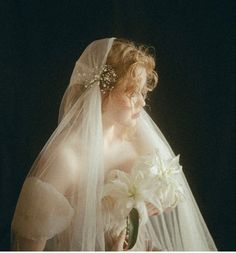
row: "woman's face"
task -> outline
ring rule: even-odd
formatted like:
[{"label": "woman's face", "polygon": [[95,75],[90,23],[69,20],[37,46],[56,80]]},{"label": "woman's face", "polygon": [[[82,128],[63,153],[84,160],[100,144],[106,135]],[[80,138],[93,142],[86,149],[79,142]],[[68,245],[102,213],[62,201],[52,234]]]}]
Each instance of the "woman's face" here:
[{"label": "woman's face", "polygon": [[108,100],[104,107],[104,112],[108,117],[111,123],[117,124],[121,126],[128,127],[136,126],[135,125],[140,114],[141,110],[145,105],[144,90],[146,85],[147,77],[146,69],[142,67],[138,67],[135,74],[138,74],[138,78],[136,88],[133,92],[127,93],[118,89],[113,91],[110,97],[107,98]]}]

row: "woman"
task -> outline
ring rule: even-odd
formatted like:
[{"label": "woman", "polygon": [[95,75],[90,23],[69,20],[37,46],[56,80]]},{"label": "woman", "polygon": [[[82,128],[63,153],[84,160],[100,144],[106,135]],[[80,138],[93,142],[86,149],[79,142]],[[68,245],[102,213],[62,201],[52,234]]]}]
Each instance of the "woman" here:
[{"label": "woman", "polygon": [[[96,40],[88,46],[76,63],[69,85],[64,95],[60,108],[58,126],[36,159],[24,183],[17,205],[12,223],[12,248],[18,250],[118,250],[127,249],[125,240],[126,230],[125,222],[115,223],[112,219],[112,212],[109,205],[104,205],[104,188],[109,182],[110,174],[116,170],[129,174],[136,163],[141,158],[157,153],[162,160],[172,159],[174,154],[160,131],[143,109],[147,92],[152,90],[157,82],[157,77],[154,60],[145,47],[137,47],[131,42],[113,38]],[[185,201],[179,204],[169,212],[158,213],[156,206],[150,203],[146,205],[149,218],[145,225],[139,227],[138,238],[133,250],[217,250],[189,188],[183,173],[179,173],[175,179],[183,186],[185,193]]]}]

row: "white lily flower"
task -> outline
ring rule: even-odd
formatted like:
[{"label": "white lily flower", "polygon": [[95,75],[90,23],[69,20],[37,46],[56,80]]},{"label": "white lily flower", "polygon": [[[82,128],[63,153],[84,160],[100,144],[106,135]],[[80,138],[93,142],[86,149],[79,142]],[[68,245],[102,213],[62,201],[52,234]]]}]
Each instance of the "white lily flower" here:
[{"label": "white lily flower", "polygon": [[[112,197],[115,201],[114,210],[117,214],[118,211],[117,217],[122,218],[127,217],[132,208],[136,208],[139,212],[141,221],[145,223],[148,218],[147,210],[145,202],[153,202],[153,198],[154,198],[153,194],[156,193],[153,191],[156,183],[154,179],[148,181],[143,172],[141,171],[134,173],[132,171],[130,175],[120,170],[117,170],[112,172],[113,179],[108,183],[104,187],[104,197],[108,196]],[[154,201],[156,205],[159,205],[160,209],[161,207],[160,203]]]},{"label": "white lily flower", "polygon": [[177,174],[181,173],[183,167],[179,165],[179,155],[169,160],[162,160],[158,155],[152,156],[151,155],[140,158],[131,170],[130,174],[120,170],[115,170],[111,172],[108,182],[104,187],[104,192],[103,194],[104,200],[112,199],[113,203],[111,213],[112,219],[116,220],[117,223],[126,219],[133,207],[136,208],[139,213],[141,223],[146,223],[148,216],[148,212],[146,207],[146,203],[150,203],[154,205],[160,213],[169,208],[174,208],[178,203],[184,199],[184,194],[182,186],[179,183],[176,178]]},{"label": "white lily flower", "polygon": [[183,167],[179,165],[179,158],[180,154],[172,159],[164,161],[156,156],[156,160],[158,165],[158,173],[156,177],[158,182],[158,185],[156,193],[160,200],[164,209],[171,207],[171,208],[175,208],[178,203],[179,202],[184,200],[184,194],[183,189],[177,180],[176,177],[177,174],[181,173]]}]

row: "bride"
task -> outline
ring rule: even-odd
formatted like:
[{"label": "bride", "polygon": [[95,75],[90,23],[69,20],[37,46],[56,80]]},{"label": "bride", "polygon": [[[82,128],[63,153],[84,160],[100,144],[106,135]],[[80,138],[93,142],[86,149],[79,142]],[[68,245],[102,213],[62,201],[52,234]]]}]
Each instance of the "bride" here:
[{"label": "bride", "polygon": [[[137,46],[133,43],[122,39],[110,38],[93,41],[85,50],[76,63],[68,86],[63,97],[59,112],[59,124],[39,154],[26,178],[19,197],[12,223],[12,250],[72,250],[76,251],[115,250],[127,250],[127,229],[125,221],[117,222],[113,220],[114,215],[110,205],[103,205],[104,187],[109,181],[110,174],[117,170],[129,176],[136,163],[146,157],[152,157],[156,154],[164,161],[173,159],[175,155],[159,129],[144,110],[146,95],[156,87],[158,78],[155,68],[154,58],[149,54],[147,47]],[[184,192],[184,201],[171,208],[167,208],[162,213],[153,203],[147,202],[144,208],[149,216],[145,224],[139,226],[138,237],[132,250],[165,250],[170,251],[217,250],[192,194],[182,170],[175,176],[175,180],[182,188]]]}]

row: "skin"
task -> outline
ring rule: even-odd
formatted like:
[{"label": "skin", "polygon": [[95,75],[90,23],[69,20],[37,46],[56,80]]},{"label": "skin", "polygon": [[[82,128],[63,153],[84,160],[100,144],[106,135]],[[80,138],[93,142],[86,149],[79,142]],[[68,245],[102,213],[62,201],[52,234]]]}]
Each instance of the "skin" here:
[{"label": "skin", "polygon": [[[128,168],[132,165],[127,162],[130,157],[133,160],[138,157],[136,153],[125,139],[125,135],[127,128],[133,128],[136,124],[141,110],[145,105],[145,100],[142,94],[147,80],[147,74],[144,68],[140,67],[137,71],[139,78],[137,89],[132,94],[127,94],[119,89],[113,91],[110,95],[103,108],[103,112],[102,117],[103,125],[104,145],[105,163],[112,168],[112,161],[114,157],[118,157],[121,163],[126,164]],[[65,176],[64,170],[58,172],[58,178],[64,178],[63,182],[69,182],[68,184],[52,181],[49,173],[46,180],[55,187],[60,192],[64,195],[72,183],[73,184],[69,177],[67,181],[66,175],[73,175],[73,164],[71,164],[73,154],[69,151],[63,150],[60,156],[63,160],[63,162],[67,168],[67,172]],[[39,241],[35,241],[20,237],[19,236],[18,245],[13,246],[13,249],[18,250],[43,250],[46,244],[46,240]],[[117,238],[113,238],[113,246],[112,250],[118,251],[127,250],[127,239],[125,236],[126,232],[124,229]],[[157,215],[157,210],[151,204],[147,204],[147,207],[149,215]],[[68,174],[68,168],[72,168],[72,172]],[[151,250],[150,243],[147,250]],[[66,160],[68,160],[68,166],[66,166]],[[68,151],[70,155],[66,155]],[[51,178],[55,178],[53,174]],[[124,161],[121,161],[123,157]],[[75,164],[79,164],[76,161]],[[57,187],[61,186],[61,188]]]},{"label": "skin", "polygon": [[137,119],[141,110],[145,105],[145,100],[142,94],[143,89],[144,90],[147,79],[147,74],[144,68],[140,67],[137,71],[139,72],[139,81],[137,86],[137,90],[134,91],[130,94],[126,94],[123,90],[115,89],[110,95],[107,100],[103,109],[103,119],[104,141],[108,140],[113,141],[117,139],[122,138],[122,133],[124,133],[125,128],[135,126],[137,122]]},{"label": "skin", "polygon": [[[111,152],[113,146],[121,146],[124,141],[124,137],[125,129],[136,125],[139,114],[141,110],[145,105],[145,99],[141,92],[145,89],[145,85],[147,80],[147,74],[144,68],[141,67],[137,70],[139,75],[139,81],[138,85],[137,90],[130,95],[125,94],[119,91],[114,91],[109,98],[107,103],[105,105],[103,116],[104,147],[104,154]],[[127,239],[125,236],[126,232],[124,229],[117,238],[113,238],[113,244],[112,251],[120,251],[127,250]],[[156,215],[158,214],[157,210],[151,203],[147,203],[147,208],[149,216]],[[147,251],[153,251],[152,242],[149,242],[147,247]],[[126,153],[129,151],[129,147],[127,147]],[[121,159],[122,155],[118,157]],[[119,151],[121,152],[118,152],[119,154],[123,151]],[[124,145],[123,148],[126,148]]]}]

